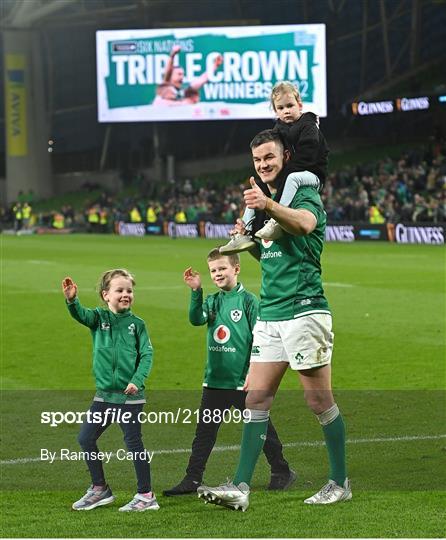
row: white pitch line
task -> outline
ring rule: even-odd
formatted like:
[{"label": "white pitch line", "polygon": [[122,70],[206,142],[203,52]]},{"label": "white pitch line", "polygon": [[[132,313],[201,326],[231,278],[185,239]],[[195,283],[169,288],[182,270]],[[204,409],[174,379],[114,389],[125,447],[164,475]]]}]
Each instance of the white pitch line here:
[{"label": "white pitch line", "polygon": [[[364,444],[377,443],[408,442],[426,440],[437,440],[446,438],[446,434],[441,434],[437,435],[403,436],[384,438],[373,438],[351,439],[346,440],[346,444]],[[320,447],[325,446],[325,441],[303,441],[299,442],[285,443],[282,445],[287,448],[294,447]],[[18,465],[39,462],[47,462],[36,457],[34,458],[20,458],[12,460],[1,460],[0,465]],[[191,448],[179,448],[177,449],[169,449],[153,450],[154,454],[163,455],[190,453]],[[212,450],[216,452],[236,451],[240,449],[240,445],[232,445],[228,446],[217,446]],[[60,458],[55,458],[55,461],[61,461]],[[116,454],[112,454],[113,458]]]}]

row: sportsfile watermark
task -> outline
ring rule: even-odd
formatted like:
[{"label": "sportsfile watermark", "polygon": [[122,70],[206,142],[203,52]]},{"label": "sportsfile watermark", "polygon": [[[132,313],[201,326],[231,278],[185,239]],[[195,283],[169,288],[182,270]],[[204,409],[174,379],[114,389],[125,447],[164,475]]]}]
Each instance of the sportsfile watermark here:
[{"label": "sportsfile watermark", "polygon": [[[370,390],[335,390],[335,399],[346,424],[348,466],[354,490],[379,492],[390,491],[443,491],[446,484],[446,469],[444,465],[446,446],[445,416],[446,394],[444,390]],[[0,404],[4,442],[0,450],[0,463],[2,471],[2,489],[13,492],[30,493],[51,490],[55,484],[59,491],[72,492],[74,483],[80,488],[86,480],[83,450],[90,450],[79,445],[79,436],[95,393],[90,390],[44,390],[20,391],[4,390]],[[191,444],[195,435],[199,410],[218,408],[222,410],[243,405],[225,398],[226,393],[203,390],[164,390],[150,390],[144,409],[147,421],[141,424],[142,442],[148,453],[143,459],[151,462],[160,490],[171,488],[172,477],[182,476],[191,453]],[[328,458],[321,426],[307,405],[303,391],[283,388],[277,393],[271,412],[270,419],[283,446],[284,458],[298,471],[303,483],[323,481],[328,468]],[[106,432],[97,440],[98,459],[102,460],[113,485],[121,480],[123,488],[133,471],[132,457],[123,439],[125,424],[114,423],[106,430],[98,424],[98,430]],[[237,462],[244,424],[243,417],[234,409],[217,428],[218,434],[211,456],[215,463]],[[101,407],[103,414],[107,408],[133,412],[135,421],[142,407],[105,403]],[[259,466],[256,471],[258,485],[267,485],[270,471]],[[128,420],[128,416],[111,415],[110,420]],[[234,470],[222,470],[221,480]],[[205,421],[211,422],[213,417],[208,412]]]},{"label": "sportsfile watermark", "polygon": [[200,421],[207,424],[212,423],[245,423],[251,421],[251,411],[247,409],[243,411],[236,409],[227,409],[223,410],[215,409],[192,409],[179,407],[174,411],[142,411],[138,413],[136,419],[132,412],[128,411],[124,411],[119,408],[110,407],[103,411],[93,411],[89,410],[85,411],[42,411],[40,417],[40,423],[49,425],[51,427],[57,427],[63,424],[83,424],[84,422],[104,426],[114,423],[123,424],[133,423],[150,424],[188,424],[197,423]]}]

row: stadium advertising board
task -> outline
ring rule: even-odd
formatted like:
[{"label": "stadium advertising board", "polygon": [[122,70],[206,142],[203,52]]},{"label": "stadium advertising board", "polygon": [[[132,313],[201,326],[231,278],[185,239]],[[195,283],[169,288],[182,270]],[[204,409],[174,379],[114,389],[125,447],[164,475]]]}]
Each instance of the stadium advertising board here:
[{"label": "stadium advertising board", "polygon": [[365,101],[353,102],[351,105],[352,114],[355,116],[366,116],[388,114],[396,112],[402,112],[423,111],[428,110],[431,106],[432,97],[428,96],[423,96],[421,97],[399,97],[394,99],[372,102],[363,102]]},{"label": "stadium advertising board", "polygon": [[338,225],[327,225],[325,235],[325,240],[328,241],[351,242],[355,240],[354,226],[350,224],[340,224]]},{"label": "stadium advertising board", "polygon": [[194,238],[199,237],[199,229],[197,223],[184,223],[178,224],[174,222],[170,221],[168,222],[164,222],[164,233],[168,236],[172,238]]},{"label": "stadium advertising board", "polygon": [[21,54],[5,54],[5,103],[7,152],[9,156],[16,157],[26,156],[28,152],[27,115],[26,63],[25,56]]},{"label": "stadium advertising board", "polygon": [[200,236],[207,238],[229,238],[230,234],[230,231],[234,228],[234,224],[223,224],[215,223],[208,221],[201,221],[199,225],[200,227]]},{"label": "stadium advertising board", "polygon": [[118,231],[119,235],[126,236],[145,236],[146,232],[144,223],[132,223],[118,222]]},{"label": "stadium advertising board", "polygon": [[[325,237],[326,242],[342,242],[349,243],[357,241],[388,241],[403,244],[415,244],[444,245],[445,241],[444,226],[435,223],[405,224],[400,223],[396,224],[337,223],[327,225]],[[129,223],[119,222],[118,231],[119,235],[136,236],[163,234],[172,238],[209,238],[227,239],[233,228],[232,224],[203,221],[196,223],[186,223],[178,224],[172,221],[166,221],[155,224]]]},{"label": "stadium advertising board", "polygon": [[344,223],[340,224],[333,224],[327,225],[325,239],[327,241],[343,242],[366,241],[388,241],[403,244],[418,244],[441,245],[445,244],[444,235],[444,227],[438,224],[423,223],[415,224],[393,224]]},{"label": "stadium advertising board", "polygon": [[325,28],[323,24],[303,25],[256,26],[100,31],[96,32],[98,117],[99,122],[257,119],[274,117],[268,102],[272,86],[278,81],[290,80],[299,88],[305,108],[323,117],[327,115]]},{"label": "stadium advertising board", "polygon": [[444,227],[437,224],[405,224],[399,223],[397,224],[387,224],[387,228],[388,240],[403,244],[419,244],[444,245],[445,241]]}]

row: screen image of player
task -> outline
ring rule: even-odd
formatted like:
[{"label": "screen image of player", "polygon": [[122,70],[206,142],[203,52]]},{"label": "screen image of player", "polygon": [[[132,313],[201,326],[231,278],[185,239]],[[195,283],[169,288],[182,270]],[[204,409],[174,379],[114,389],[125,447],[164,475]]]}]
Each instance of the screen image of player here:
[{"label": "screen image of player", "polygon": [[288,80],[294,83],[299,90],[305,108],[324,118],[327,114],[325,25],[321,24],[298,25],[132,30],[100,31],[96,32],[98,121],[105,122],[260,119],[274,117],[269,101],[271,89],[277,81]]}]

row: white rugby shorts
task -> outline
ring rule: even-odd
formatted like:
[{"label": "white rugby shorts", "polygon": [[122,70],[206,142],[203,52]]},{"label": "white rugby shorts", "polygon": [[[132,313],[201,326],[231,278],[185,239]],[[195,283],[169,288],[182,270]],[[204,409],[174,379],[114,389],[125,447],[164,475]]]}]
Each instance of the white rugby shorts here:
[{"label": "white rugby shorts", "polygon": [[282,321],[257,321],[253,330],[253,342],[251,352],[250,362],[288,362],[292,370],[305,370],[330,364],[332,355],[334,335],[332,331],[332,318],[330,313],[314,313],[316,314],[301,315],[295,319]]}]

